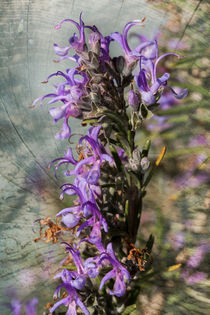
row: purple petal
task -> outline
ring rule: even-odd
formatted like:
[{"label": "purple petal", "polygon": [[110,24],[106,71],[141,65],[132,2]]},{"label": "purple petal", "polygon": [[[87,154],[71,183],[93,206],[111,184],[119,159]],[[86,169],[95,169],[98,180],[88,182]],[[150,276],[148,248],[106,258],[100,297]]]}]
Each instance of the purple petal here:
[{"label": "purple petal", "polygon": [[77,226],[80,220],[80,216],[77,216],[71,213],[69,213],[62,216],[62,221],[68,228],[72,228],[76,226],[76,224]]},{"label": "purple petal", "polygon": [[166,53],[162,55],[156,60],[154,67],[154,78],[156,79],[157,66],[160,60],[161,60],[167,56],[172,55],[177,56],[179,59],[180,56],[178,54],[174,53]]},{"label": "purple petal", "polygon": [[126,54],[129,54],[131,51],[130,47],[128,46],[127,39],[127,35],[130,28],[135,25],[142,24],[142,21],[140,20],[136,20],[132,21],[126,24],[123,31],[122,35],[123,45],[123,49],[124,49]]},{"label": "purple petal", "polygon": [[195,268],[199,266],[204,258],[206,253],[210,251],[210,243],[204,243],[196,248],[192,256],[188,259],[187,264],[187,266],[191,268]]},{"label": "purple petal", "polygon": [[34,101],[31,106],[32,107],[34,107],[37,102],[41,101],[40,104],[41,107],[43,104],[44,99],[50,97],[55,97],[58,95],[56,94],[51,93],[46,95],[45,95],[34,100]]},{"label": "purple petal", "polygon": [[93,223],[93,218],[90,219],[81,224],[77,231],[76,236],[78,237],[79,236],[81,231],[88,226],[91,226]]},{"label": "purple petal", "polygon": [[86,276],[84,275],[79,275],[75,280],[71,280],[70,284],[75,288],[78,290],[82,290],[86,282]]},{"label": "purple petal", "polygon": [[87,269],[88,275],[91,278],[96,278],[98,275],[100,270],[98,264],[97,266],[98,261],[98,257],[94,257],[92,258],[88,258],[84,263],[86,271]]},{"label": "purple petal", "polygon": [[80,206],[76,206],[74,207],[66,208],[60,211],[56,216],[56,217],[67,214],[67,213],[74,212],[79,212],[81,207]]},{"label": "purple petal", "polygon": [[100,291],[104,285],[109,279],[114,278],[115,278],[116,274],[116,272],[114,268],[113,270],[112,270],[105,275],[101,281],[99,289]]},{"label": "purple petal", "polygon": [[140,69],[139,75],[134,77],[136,83],[138,88],[139,88],[140,91],[143,91],[148,92],[149,90],[149,89],[145,73],[145,71],[143,68],[141,71]]},{"label": "purple petal", "polygon": [[53,118],[55,123],[61,119],[65,117],[66,113],[66,111],[69,105],[67,104],[68,105],[64,105],[60,107],[53,107],[49,109],[49,112],[52,117]]},{"label": "purple petal", "polygon": [[124,295],[126,291],[126,287],[123,277],[123,275],[119,273],[118,275],[117,273],[116,279],[113,290],[109,290],[109,294],[118,296],[119,297]]},{"label": "purple petal", "polygon": [[63,103],[69,100],[69,95],[59,95],[57,96],[56,94],[56,97],[54,97],[46,103],[49,104],[53,104],[59,101],[62,101]]},{"label": "purple petal", "polygon": [[80,25],[78,23],[71,19],[64,19],[62,20],[54,27],[56,30],[61,28],[61,25],[65,22],[70,22],[73,23],[77,28],[79,32],[80,30]]},{"label": "purple petal", "polygon": [[96,222],[98,223],[95,223],[89,237],[89,241],[93,244],[98,244],[96,243],[101,242],[101,226],[100,222]]},{"label": "purple petal", "polygon": [[101,126],[97,126],[95,127],[90,127],[88,131],[88,136],[90,137],[97,142],[99,133],[101,128]]},{"label": "purple petal", "polygon": [[107,154],[101,154],[100,159],[108,162],[111,163],[113,162],[113,158]]},{"label": "purple petal", "polygon": [[55,138],[58,139],[63,140],[70,137],[71,133],[71,130],[69,126],[68,125],[68,119],[65,119],[63,123],[63,124],[62,128],[60,132],[56,134]]},{"label": "purple petal", "polygon": [[151,91],[145,92],[146,91],[141,91],[140,94],[141,94],[141,98],[144,104],[145,103],[147,105],[151,105],[155,103],[155,101],[156,101],[154,96],[152,92]]},{"label": "purple petal", "polygon": [[156,94],[161,85],[166,85],[168,78],[169,80],[170,74],[168,73],[166,73],[163,75],[154,82],[150,89],[153,94]]},{"label": "purple petal", "polygon": [[74,170],[75,172],[75,174],[79,174],[80,168],[85,165],[88,164],[90,164],[94,162],[93,157],[90,157],[86,158],[77,163],[77,164]]},{"label": "purple petal", "polygon": [[95,185],[99,183],[98,182],[100,178],[100,171],[96,170],[91,170],[88,174],[87,179],[87,183],[91,185]]},{"label": "purple petal", "polygon": [[181,99],[187,96],[188,94],[188,89],[187,88],[182,91],[183,92],[177,93],[173,90],[175,89],[173,89],[170,87],[171,92],[172,92],[175,97],[175,98],[180,99]]},{"label": "purple petal", "polygon": [[72,149],[70,148],[69,147],[66,152],[64,152],[65,159],[66,158],[70,161],[71,161],[72,164],[76,164],[78,162],[74,159]]},{"label": "purple petal", "polygon": [[112,259],[118,262],[115,255],[111,241],[107,246],[107,252],[111,257]]},{"label": "purple petal", "polygon": [[57,55],[62,56],[66,56],[71,48],[71,46],[65,47],[61,47],[56,44],[52,45],[54,46],[54,50]]},{"label": "purple petal", "polygon": [[77,302],[77,304],[81,309],[84,313],[85,315],[89,315],[90,314],[88,310],[79,298],[78,298],[76,302]]},{"label": "purple petal", "polygon": [[63,305],[67,306],[69,304],[70,300],[70,299],[71,298],[67,297],[63,299],[62,299],[56,303],[54,305],[49,311],[51,312],[49,313],[53,313],[57,307],[61,306],[59,305]]},{"label": "purple petal", "polygon": [[144,42],[137,47],[135,48],[134,52],[135,54],[135,51],[139,52],[140,54],[144,56],[144,58],[148,59],[152,59],[152,60],[157,58],[158,56],[158,48],[157,41],[155,40],[153,41],[148,41]]}]

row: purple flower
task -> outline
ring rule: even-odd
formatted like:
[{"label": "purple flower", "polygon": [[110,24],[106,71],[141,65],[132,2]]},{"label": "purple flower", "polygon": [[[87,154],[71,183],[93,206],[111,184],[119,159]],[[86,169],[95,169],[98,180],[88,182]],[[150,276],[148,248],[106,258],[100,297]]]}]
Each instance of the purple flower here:
[{"label": "purple flower", "polygon": [[68,124],[68,118],[65,118],[63,123],[61,131],[56,134],[55,137],[56,139],[63,140],[69,138],[71,134],[71,130]]},{"label": "purple flower", "polygon": [[85,286],[87,275],[86,277],[86,272],[79,252],[76,248],[65,242],[61,243],[66,246],[66,251],[70,253],[74,261],[77,271],[72,271],[64,269],[53,278],[61,278],[63,283],[59,285],[56,289],[54,294],[54,298],[60,297],[60,290],[62,287],[65,288],[69,295],[56,303],[50,310],[51,313],[53,313],[55,309],[61,305],[64,305],[68,307],[67,314],[72,315],[77,313],[77,306],[79,306],[84,313],[84,314],[89,315],[89,312],[85,306],[80,299],[78,294],[76,290],[82,290]]},{"label": "purple flower", "polygon": [[61,221],[69,228],[73,228],[78,225],[81,218],[81,217],[78,213],[79,208],[78,207],[75,207],[71,208],[66,208],[59,212],[59,214],[55,216],[59,216],[62,215],[62,219]]},{"label": "purple flower", "polygon": [[[85,216],[86,212],[88,215],[92,214],[92,217],[82,224],[78,229],[77,236],[79,236],[80,232],[87,226],[91,226],[98,222],[103,226],[105,232],[108,232],[108,227],[106,221],[102,216],[98,208],[95,203],[88,201],[82,204],[83,211]],[[90,220],[90,222],[88,221]],[[87,215],[86,216],[87,218]]]},{"label": "purple flower", "polygon": [[82,13],[80,13],[80,24],[71,19],[65,19],[61,21],[54,27],[56,30],[61,28],[61,25],[65,22],[70,22],[74,24],[78,30],[79,32],[79,37],[78,37],[75,32],[74,35],[69,39],[69,43],[70,45],[66,47],[61,47],[56,44],[54,44],[55,53],[60,56],[66,56],[71,48],[75,49],[75,51],[82,52],[87,50],[86,44],[85,41],[84,22],[82,20]]},{"label": "purple flower", "polygon": [[74,201],[78,204],[72,207],[61,210],[55,217],[62,216],[62,221],[67,227],[72,228],[76,226],[79,222],[82,216],[85,218],[89,218],[79,227],[78,231],[80,231],[87,226],[94,226],[99,220],[100,226],[101,224],[107,233],[107,224],[105,220],[102,216],[96,204],[94,193],[90,187],[87,192],[87,186],[86,182],[80,182],[79,187],[71,184],[67,183],[62,186],[63,191],[61,195],[61,199],[63,199],[64,192],[69,195],[74,195],[75,193],[78,197],[76,201]]},{"label": "purple flower", "polygon": [[142,20],[135,20],[130,22],[126,24],[123,30],[123,33],[121,34],[118,32],[111,33],[110,36],[111,39],[116,41],[119,43],[123,50],[125,55],[126,66],[126,70],[125,68],[124,71],[126,75],[130,74],[136,64],[136,62],[139,58],[139,52],[140,50],[141,52],[141,48],[139,46],[138,51],[134,50],[132,51],[128,44],[127,38],[128,32],[131,27],[135,25],[142,25],[144,19]]},{"label": "purple flower", "polygon": [[[57,177],[56,174],[57,169],[63,164],[71,164],[76,165],[77,163],[78,162],[74,159],[72,149],[70,148],[68,148],[67,152],[64,152],[64,157],[58,158],[50,162],[49,166],[47,167],[50,168],[52,164],[56,163],[55,172],[55,177]],[[65,175],[69,175],[69,171],[67,168],[67,172],[66,170]]]},{"label": "purple flower", "polygon": [[[91,218],[84,223],[83,228],[84,228],[89,225],[90,227],[91,225],[92,229],[90,233],[86,238],[81,240],[80,243],[83,242],[88,242],[96,246],[96,247],[99,251],[100,252],[104,250],[104,247],[102,243],[101,226],[101,222],[94,222],[94,220],[95,219]],[[87,223],[87,225],[84,224]]]},{"label": "purple flower", "polygon": [[[101,126],[91,127],[88,132],[88,135],[81,138],[79,144],[83,150],[81,152],[82,156],[81,160],[77,161],[74,158],[70,148],[64,155],[64,157],[56,159],[51,162],[49,166],[50,166],[54,163],[59,162],[56,166],[55,171],[55,177],[56,173],[58,167],[63,164],[71,164],[75,165],[75,169],[71,171],[67,170],[64,175],[73,175],[76,177],[74,183],[78,188],[82,181],[83,182],[87,184],[92,187],[92,186],[98,186],[98,182],[100,177],[100,167],[103,162],[107,161],[112,164],[113,158],[107,154],[105,149],[99,140],[98,136]],[[92,188],[97,195],[97,187]],[[86,144],[84,146],[83,140]]]},{"label": "purple flower", "polygon": [[109,290],[109,294],[111,295],[122,296],[125,294],[126,289],[125,278],[129,281],[130,279],[130,275],[126,268],[122,266],[120,262],[117,259],[114,253],[111,242],[107,246],[107,250],[103,247],[99,250],[101,254],[98,256],[86,259],[84,263],[85,268],[90,278],[94,278],[98,276],[101,269],[104,265],[107,266],[111,265],[113,267],[111,271],[110,271],[105,275],[101,281],[101,283],[99,289],[101,290],[105,283],[110,279],[115,279],[113,290]]},{"label": "purple flower", "polygon": [[68,284],[72,286],[73,287],[78,290],[82,290],[83,289],[86,282],[86,276],[85,274],[81,274],[77,272],[68,270],[66,269],[64,269],[53,278],[56,279],[61,278],[64,284]]},{"label": "purple flower", "polygon": [[59,285],[55,291],[54,296],[55,299],[59,297],[60,297],[60,290],[63,286],[65,288],[69,295],[56,303],[54,305],[50,310],[51,313],[53,313],[57,307],[58,307],[61,305],[68,307],[68,309],[66,313],[68,315],[77,315],[77,307],[80,307],[83,312],[85,315],[89,315],[90,314],[88,310],[85,306],[80,299],[78,294],[75,288],[69,284],[67,283],[61,283],[63,284]]},{"label": "purple flower", "polygon": [[78,274],[83,275],[84,275],[85,271],[84,272],[84,267],[83,265],[81,256],[79,250],[76,249],[76,246],[73,247],[69,244],[65,242],[62,242],[63,246],[64,244],[66,248],[66,252],[70,253],[74,261],[75,265],[77,268],[77,270]]},{"label": "purple flower", "polygon": [[[90,278],[96,278],[99,274],[101,267],[100,263],[99,265],[100,256],[95,256],[97,257],[91,257],[86,259],[84,263],[84,266],[87,273]],[[102,252],[105,252],[105,249],[103,248]]]},{"label": "purple flower", "polygon": [[[88,135],[81,138],[79,144],[82,148],[83,159],[77,163],[74,170],[70,172],[71,175],[75,175],[78,181],[83,180],[88,184],[91,185],[97,185],[100,177],[100,167],[102,163],[106,161],[112,164],[113,158],[107,154],[105,149],[98,138],[98,136],[101,126],[91,127],[88,131]],[[85,146],[83,143],[84,140]]]},{"label": "purple flower", "polygon": [[[79,222],[83,214],[83,204],[88,200],[88,196],[87,195],[83,193],[83,191],[79,188],[71,184],[65,184],[62,186],[63,190],[63,191],[61,195],[61,199],[63,199],[63,194],[66,193],[70,195],[74,194],[76,193],[78,197],[77,205],[75,206],[63,209],[55,216],[57,217],[62,216],[62,221],[68,228],[72,228],[76,226]],[[93,197],[90,193],[90,197],[92,201],[94,201]]]},{"label": "purple flower", "polygon": [[[157,66],[160,60],[167,56],[171,55],[180,56],[175,53],[167,53],[162,55],[158,58],[158,47],[156,39],[158,37],[158,33],[152,41],[148,40],[145,36],[134,34],[136,38],[136,35],[140,39],[141,43],[139,46],[132,51],[132,56],[139,57],[140,65],[140,70],[139,75],[135,76],[135,80],[140,92],[142,100],[146,105],[151,105],[156,103],[157,92],[159,92],[160,88],[164,88],[167,84],[167,80],[169,79],[169,74],[165,73],[164,75],[157,79]],[[169,88],[175,97],[175,98],[180,99],[184,97],[188,94],[188,90],[186,89],[178,93],[170,87]],[[148,81],[151,81],[149,86]]]},{"label": "purple flower", "polygon": [[103,68],[105,71],[104,62],[106,61],[110,61],[109,50],[110,42],[114,40],[109,36],[104,37],[100,32],[96,26],[95,25],[93,26],[86,26],[84,27],[90,29],[94,32],[90,34],[89,39],[89,43],[92,51],[98,55],[99,55],[99,59],[102,63]]},{"label": "purple flower", "polygon": [[85,239],[81,240],[82,242],[87,241],[93,244],[97,247],[99,251],[103,251],[104,249],[101,238],[101,229],[103,226],[104,231],[108,233],[108,226],[106,221],[102,216],[96,204],[94,204],[88,201],[84,204],[83,205],[83,209],[86,208],[87,213],[91,213],[93,215],[83,223],[81,225],[78,229],[77,232],[77,236],[79,236],[82,230],[87,227],[92,227],[92,229],[89,236]]},{"label": "purple flower", "polygon": [[143,104],[144,103],[147,105],[151,105],[156,103],[156,95],[161,86],[165,86],[170,76],[167,72],[162,76],[159,78],[156,77],[156,73],[155,68],[156,70],[156,63],[154,67],[152,62],[151,61],[152,64],[151,73],[148,74],[151,75],[151,81],[152,85],[150,87],[148,84],[147,80],[147,76],[148,72],[144,69],[141,66],[141,58],[140,60],[140,70],[139,74],[135,77],[135,81],[140,93]]},{"label": "purple flower", "polygon": [[109,294],[111,295],[122,296],[125,294],[126,290],[126,286],[124,278],[126,278],[129,282],[130,278],[130,275],[126,268],[122,266],[115,256],[112,246],[112,242],[107,245],[107,251],[101,254],[99,263],[100,265],[103,261],[108,262],[113,266],[113,269],[106,274],[101,281],[101,283],[99,289],[101,290],[105,283],[110,279],[115,279],[113,290],[109,290]]},{"label": "purple flower", "polygon": [[[79,204],[82,206],[85,202],[89,201],[95,203],[94,195],[93,194],[91,189],[90,188],[87,192],[86,185],[86,183],[82,182],[81,181],[80,185],[76,186],[72,184],[68,183],[63,184],[61,187],[63,191],[62,192],[60,196],[60,199],[63,200],[64,193],[65,194],[72,195],[76,195],[78,196],[77,200],[77,204]],[[85,208],[84,210],[86,210]]]},{"label": "purple flower", "polygon": [[[82,111],[79,106],[83,104],[82,97],[86,94],[86,90],[85,86],[88,80],[85,74],[79,72],[74,68],[70,70],[68,68],[65,75],[63,72],[59,71],[50,75],[44,83],[47,83],[50,78],[54,76],[59,76],[64,77],[66,81],[60,83],[54,86],[55,93],[48,94],[34,100],[32,106],[35,106],[36,103],[40,101],[41,106],[46,98],[50,98],[52,99],[46,103],[51,104],[60,101],[64,104],[60,107],[53,107],[48,110],[53,119],[56,124],[60,119],[64,119],[63,125],[61,131],[54,137],[61,140],[68,138],[71,134],[71,130],[68,124],[68,120],[70,116],[78,118],[82,116]],[[76,78],[76,74],[80,76],[80,78]]]},{"label": "purple flower", "polygon": [[138,45],[135,49],[135,51],[141,53],[141,56],[143,56],[147,59],[154,59],[158,58],[158,47],[157,40],[160,34],[160,32],[159,32],[152,38],[154,39],[150,40],[143,35],[135,33],[131,33],[130,36],[131,37],[136,37],[140,40],[141,44]]}]

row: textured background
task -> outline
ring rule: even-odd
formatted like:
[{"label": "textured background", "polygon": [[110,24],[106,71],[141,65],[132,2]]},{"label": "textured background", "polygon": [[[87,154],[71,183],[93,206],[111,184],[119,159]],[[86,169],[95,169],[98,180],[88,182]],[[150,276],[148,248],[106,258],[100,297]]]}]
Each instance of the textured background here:
[{"label": "textured background", "polygon": [[[41,83],[49,74],[69,67],[68,61],[59,64],[53,63],[55,56],[52,44],[56,43],[62,46],[66,43],[68,38],[75,30],[71,24],[67,23],[60,30],[56,31],[52,28],[60,19],[69,18],[77,20],[82,10],[85,24],[91,25],[95,24],[105,35],[115,31],[121,31],[123,27],[128,21],[146,16],[146,21],[143,33],[150,37],[158,29],[166,24],[171,14],[167,1],[163,1],[164,5],[153,7],[153,1],[133,0],[92,0],[88,1],[82,0],[28,0],[8,1],[2,0],[0,18],[0,88],[1,92],[0,105],[0,154],[1,158],[0,171],[1,203],[0,238],[1,279],[0,283],[1,297],[5,296],[5,289],[13,287],[19,289],[18,293],[25,298],[35,295],[41,299],[41,304],[46,303],[52,294],[49,277],[54,271],[53,263],[62,259],[62,251],[56,245],[48,246],[40,242],[35,244],[33,240],[34,236],[31,229],[33,220],[53,214],[63,207],[58,201],[59,184],[63,182],[61,175],[58,182],[53,178],[53,172],[45,170],[50,160],[62,155],[66,144],[53,138],[59,127],[53,123],[46,106],[29,109],[34,99],[45,94],[51,90],[51,85],[42,85]],[[185,29],[199,1],[178,1],[180,9],[183,13],[181,31],[178,37],[182,40],[187,33]],[[78,132],[81,128],[80,123],[72,122],[72,132]],[[199,36],[196,40],[206,46],[207,40]],[[188,36],[195,36],[200,30],[189,31]],[[199,15],[199,10],[194,13]]]}]

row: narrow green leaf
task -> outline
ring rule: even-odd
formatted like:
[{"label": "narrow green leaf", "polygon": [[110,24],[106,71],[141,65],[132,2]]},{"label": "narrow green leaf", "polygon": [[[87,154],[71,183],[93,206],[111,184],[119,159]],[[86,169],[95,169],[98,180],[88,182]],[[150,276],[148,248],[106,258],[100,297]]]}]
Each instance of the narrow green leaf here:
[{"label": "narrow green leaf", "polygon": [[168,123],[177,123],[181,124],[179,123],[184,123],[189,121],[189,116],[187,115],[180,115],[178,116],[172,117],[167,120]]},{"label": "narrow green leaf", "polygon": [[97,119],[85,119],[87,120],[84,119],[81,124],[84,126],[84,125],[96,123],[97,121]]},{"label": "narrow green leaf", "polygon": [[141,155],[141,158],[146,157],[148,156],[149,148],[150,150],[151,140],[149,139],[147,139],[143,147]]},{"label": "narrow green leaf", "polygon": [[118,126],[118,130],[124,135],[127,137],[126,130],[125,126],[123,122],[122,117],[118,117],[115,113],[114,115],[113,112],[107,111],[101,111],[101,115],[102,114],[106,116],[112,120],[110,121],[112,121]]},{"label": "narrow green leaf", "polygon": [[149,253],[151,253],[154,242],[154,237],[151,233],[150,236],[146,244],[146,248],[147,248]]},{"label": "narrow green leaf", "polygon": [[203,57],[201,56],[203,55],[196,55],[194,56],[189,57],[185,57],[183,58],[178,60],[175,65],[176,67],[180,67],[178,66],[184,64],[188,63],[186,64],[193,62],[199,58]]},{"label": "narrow green leaf", "polygon": [[166,158],[172,158],[181,156],[189,154],[205,152],[207,151],[206,148],[207,147],[201,146],[196,146],[198,147],[193,147],[185,148],[178,150],[170,152],[169,151],[166,155]]},{"label": "narrow green leaf", "polygon": [[147,176],[144,182],[142,188],[142,190],[143,192],[145,188],[149,183],[151,179],[156,168],[157,168],[164,156],[166,151],[166,147],[164,146],[161,151],[161,152],[158,157],[158,158],[155,163],[152,164],[150,168]]},{"label": "narrow green leaf", "polygon": [[114,146],[110,144],[110,150],[114,159],[116,165],[119,172],[122,172],[123,170],[122,162]]},{"label": "narrow green leaf", "polygon": [[160,110],[155,113],[156,115],[161,116],[178,115],[182,113],[192,113],[192,110],[196,110],[198,108],[202,108],[209,107],[209,102],[205,101],[200,101],[202,102],[191,103],[193,104],[188,103],[182,104],[184,105],[179,105],[175,107],[165,110]]},{"label": "narrow green leaf", "polygon": [[122,314],[123,315],[128,315],[132,313],[136,308],[136,304],[132,304],[134,305],[130,305],[126,307]]}]

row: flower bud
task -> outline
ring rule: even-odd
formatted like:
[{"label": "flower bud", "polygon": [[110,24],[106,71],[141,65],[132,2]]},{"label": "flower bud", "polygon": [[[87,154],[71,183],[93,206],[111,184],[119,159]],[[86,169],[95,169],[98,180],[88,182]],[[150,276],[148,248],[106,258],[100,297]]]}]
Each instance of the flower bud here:
[{"label": "flower bud", "polygon": [[118,56],[120,57],[114,57],[113,60],[114,65],[116,70],[118,73],[122,73],[124,68],[125,62],[124,57],[122,56]]},{"label": "flower bud", "polygon": [[128,103],[132,108],[135,111],[137,111],[139,104],[139,100],[137,94],[132,90],[130,90],[128,94]]},{"label": "flower bud", "polygon": [[100,41],[100,35],[98,33],[94,32],[90,34],[89,38],[89,42],[91,49],[95,54],[99,55],[100,53],[101,42]]},{"label": "flower bud", "polygon": [[141,168],[141,158],[140,153],[138,149],[135,149],[132,154],[132,158],[129,158],[128,163],[129,161],[129,165],[128,167],[133,171],[139,171]]},{"label": "flower bud", "polygon": [[143,159],[142,157],[141,164],[142,171],[146,171],[149,167],[150,166],[150,162],[148,158],[146,157],[144,157]]}]

